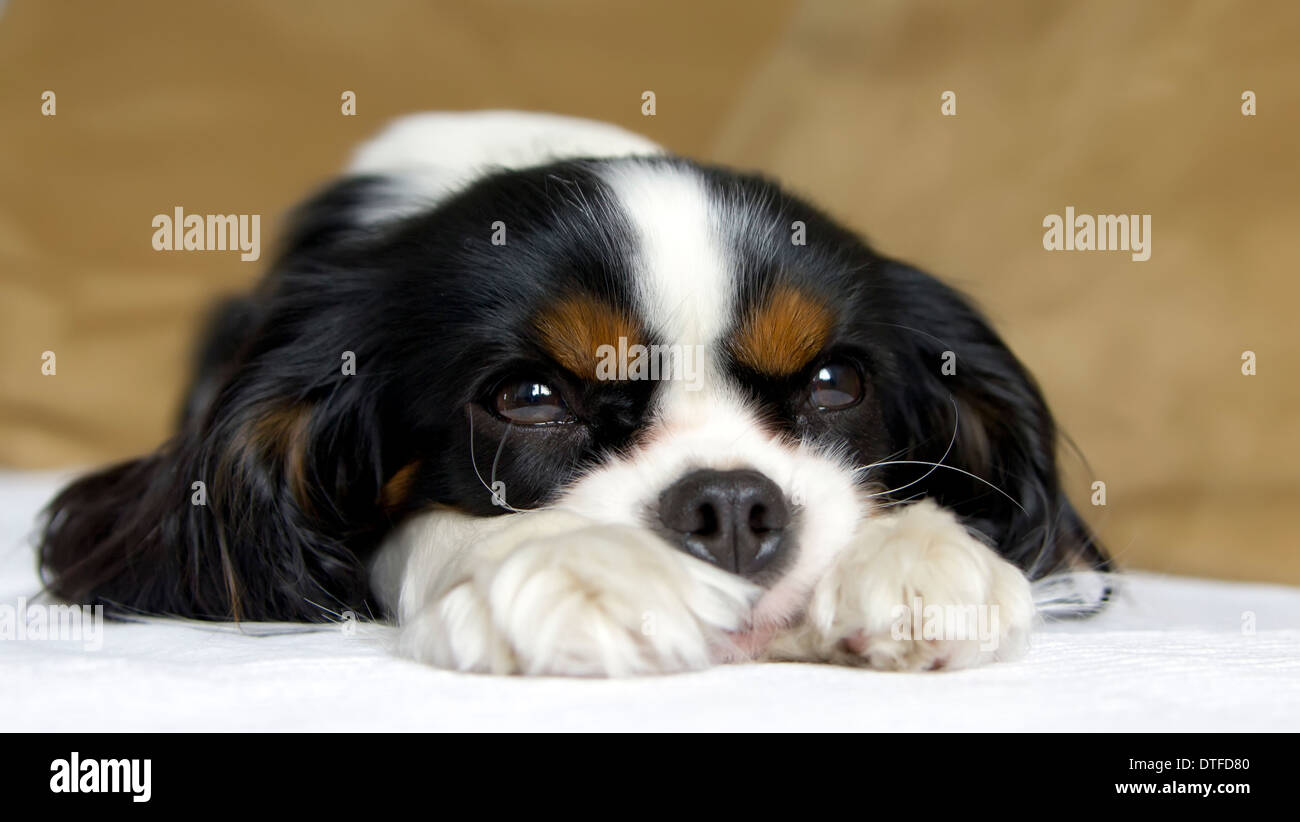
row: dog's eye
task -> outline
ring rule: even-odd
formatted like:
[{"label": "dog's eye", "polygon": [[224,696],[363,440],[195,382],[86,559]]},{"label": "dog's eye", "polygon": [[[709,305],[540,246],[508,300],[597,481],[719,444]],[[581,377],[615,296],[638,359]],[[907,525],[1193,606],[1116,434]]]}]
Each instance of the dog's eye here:
[{"label": "dog's eye", "polygon": [[847,363],[839,362],[831,362],[820,367],[812,377],[809,399],[811,404],[821,410],[832,410],[846,408],[859,402],[863,395],[863,384],[861,376],[855,367]]},{"label": "dog's eye", "polygon": [[504,383],[497,391],[494,400],[494,411],[501,417],[516,424],[533,425],[568,422],[575,419],[568,407],[557,393],[548,384],[526,379]]}]

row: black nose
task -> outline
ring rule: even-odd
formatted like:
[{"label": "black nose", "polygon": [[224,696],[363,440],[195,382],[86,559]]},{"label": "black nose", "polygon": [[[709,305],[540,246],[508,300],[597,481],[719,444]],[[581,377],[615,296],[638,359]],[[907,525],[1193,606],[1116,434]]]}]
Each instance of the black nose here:
[{"label": "black nose", "polygon": [[746,577],[754,576],[783,555],[785,548],[784,530],[790,523],[790,510],[780,489],[763,474],[752,470],[698,470],[679,480],[661,495],[659,509],[661,523],[677,541],[678,546],[694,556]]}]

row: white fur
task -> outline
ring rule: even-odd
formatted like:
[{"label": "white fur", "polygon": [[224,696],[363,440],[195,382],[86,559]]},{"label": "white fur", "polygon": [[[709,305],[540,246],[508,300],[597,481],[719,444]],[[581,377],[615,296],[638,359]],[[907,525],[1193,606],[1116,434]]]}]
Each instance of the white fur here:
[{"label": "white fur", "polygon": [[498,170],[527,168],[566,158],[640,156],[663,154],[663,148],[643,137],[607,123],[553,114],[502,110],[498,111],[436,112],[410,115],[396,120],[357,150],[347,171],[351,174],[386,177],[385,197],[369,205],[359,218],[365,223],[387,221],[428,208],[488,173]]},{"label": "white fur", "polygon": [[[745,227],[751,215],[743,203],[715,202],[694,172],[660,163],[627,162],[608,165],[602,172],[637,240],[638,308],[663,343],[704,346],[700,391],[673,380],[658,386],[650,421],[636,450],[594,468],[565,491],[553,509],[484,519],[442,510],[409,521],[382,549],[374,570],[374,589],[401,621],[401,653],[442,667],[495,673],[614,675],[678,671],[751,655],[910,669],[963,665],[1010,653],[1026,634],[1034,610],[1024,575],[969,535],[948,513],[926,503],[881,514],[862,493],[842,455],[770,433],[721,366],[718,345],[733,319],[735,265],[720,238]],[[476,120],[460,115],[430,115],[402,122],[359,153],[354,169],[402,172],[433,197],[489,164],[520,166],[560,157],[569,150],[582,155],[648,153],[654,145],[625,132],[530,115],[489,113]],[[647,528],[661,493],[687,473],[702,469],[757,469],[779,486],[796,509],[794,561],[766,591],[677,550]],[[892,639],[888,632],[894,606],[914,592],[931,604],[997,605],[1003,615],[999,651],[990,653],[966,644]],[[454,160],[455,174],[438,170]],[[418,182],[432,169],[437,180]]]},{"label": "white fur", "polygon": [[757,588],[738,577],[697,561],[673,549],[645,529],[603,524],[563,511],[541,511],[485,519],[449,512],[428,516],[405,527],[382,554],[375,571],[382,592],[399,591],[398,601],[383,602],[400,616],[399,652],[441,667],[476,672],[615,676],[699,669],[731,654],[728,633],[744,628]]},{"label": "white fur", "polygon": [[641,313],[669,343],[715,347],[730,321],[733,294],[732,267],[721,247],[717,214],[701,179],[688,169],[636,163],[624,163],[607,167],[602,174],[636,234],[638,245],[637,284]]},{"label": "white fur", "polygon": [[[855,538],[815,587],[803,622],[775,638],[766,648],[768,658],[839,662],[895,670],[924,670],[967,667],[999,659],[1014,659],[1024,652],[1035,611],[1030,585],[1024,574],[966,531],[950,513],[927,500],[907,507],[892,515],[864,520]],[[961,609],[970,606],[993,610],[997,627],[990,644],[969,636],[899,638],[896,634],[899,607],[914,608],[917,602],[923,607]]]},{"label": "white fur", "polygon": [[777,626],[798,615],[813,585],[846,544],[867,509],[852,480],[851,467],[833,455],[804,444],[789,442],[764,430],[738,400],[725,391],[716,389],[697,392],[681,391],[678,397],[664,408],[652,426],[645,445],[628,455],[611,461],[581,478],[560,498],[559,506],[593,518],[635,527],[642,524],[664,490],[691,471],[706,468],[722,470],[755,469],[773,481],[796,506],[796,554],[791,566],[757,604],[752,620],[757,627]]},{"label": "white fur", "polygon": [[[860,665],[890,670],[957,668],[1018,656],[1024,650],[1035,613],[1028,580],[1018,570],[966,532],[947,511],[925,502],[864,520],[813,587],[801,618],[786,628],[756,625],[750,605],[761,597],[753,585],[672,548],[644,528],[604,523],[559,509],[483,519],[453,512],[430,514],[407,523],[385,546],[374,568],[374,583],[384,605],[400,617],[399,652],[440,667],[476,672],[600,676],[677,672],[750,657]],[[971,638],[901,639],[893,635],[897,605],[911,605],[915,598],[930,605],[997,608],[997,631],[991,648]]]}]

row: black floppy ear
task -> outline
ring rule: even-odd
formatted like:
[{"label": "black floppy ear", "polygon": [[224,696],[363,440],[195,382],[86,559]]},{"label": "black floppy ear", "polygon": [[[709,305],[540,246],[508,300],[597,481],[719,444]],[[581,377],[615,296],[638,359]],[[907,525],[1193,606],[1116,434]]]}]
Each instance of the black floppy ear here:
[{"label": "black floppy ear", "polygon": [[336,240],[352,222],[348,218],[368,181],[346,181],[321,193],[300,211],[282,259],[254,298],[228,302],[214,317],[197,356],[198,370],[176,435],[153,455],[116,465],[72,482],[49,505],[40,540],[40,564],[50,592],[75,602],[100,603],[120,613],[146,613],[217,619],[321,621],[347,609],[367,615],[364,558],[388,523],[380,503],[385,475],[379,442],[381,393],[377,384],[341,373],[340,353],[360,346],[346,335],[356,324],[346,314],[359,304],[368,282],[330,267]]},{"label": "black floppy ear", "polygon": [[377,486],[365,478],[365,461],[350,462],[331,450],[339,442],[358,442],[359,435],[311,404],[277,400],[250,403],[236,398],[221,404],[205,424],[188,426],[155,454],[109,468],[71,483],[49,505],[41,542],[41,561],[50,592],[72,601],[104,604],[111,612],[160,614],[212,619],[321,621],[347,609],[366,615],[367,580],[358,550],[365,542],[367,530],[375,528],[373,501]]},{"label": "black floppy ear", "polygon": [[895,446],[906,454],[898,459],[925,463],[942,462],[948,469],[921,464],[892,466],[886,480],[900,499],[922,494],[955,511],[968,525],[990,538],[1001,553],[1035,579],[1053,572],[1075,568],[1109,568],[1108,555],[1066,497],[1057,472],[1057,427],[1034,379],[976,309],[958,293],[924,272],[891,262],[881,270],[898,299],[889,309],[900,329],[896,338],[896,389],[881,400]]}]

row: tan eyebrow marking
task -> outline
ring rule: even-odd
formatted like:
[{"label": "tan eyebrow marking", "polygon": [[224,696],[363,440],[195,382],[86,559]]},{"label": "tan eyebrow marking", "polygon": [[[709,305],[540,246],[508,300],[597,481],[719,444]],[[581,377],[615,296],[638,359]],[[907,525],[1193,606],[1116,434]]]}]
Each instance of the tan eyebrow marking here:
[{"label": "tan eyebrow marking", "polygon": [[790,286],[783,285],[775,288],[761,307],[751,311],[743,320],[731,346],[733,354],[737,360],[756,371],[773,376],[788,376],[805,367],[824,347],[829,340],[835,324],[835,315],[824,302]]},{"label": "tan eyebrow marking", "polygon": [[620,337],[626,338],[628,346],[638,344],[641,334],[637,324],[626,312],[589,295],[579,295],[564,298],[540,313],[535,321],[542,345],[558,363],[581,378],[593,380],[597,378],[598,348],[603,345],[618,347]]}]

